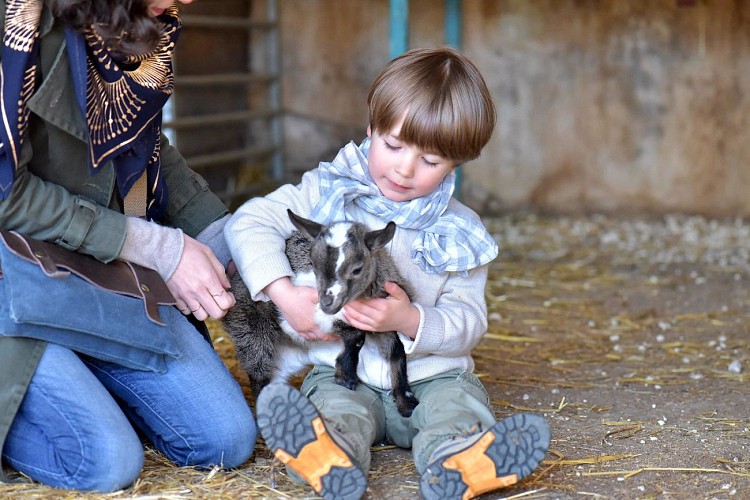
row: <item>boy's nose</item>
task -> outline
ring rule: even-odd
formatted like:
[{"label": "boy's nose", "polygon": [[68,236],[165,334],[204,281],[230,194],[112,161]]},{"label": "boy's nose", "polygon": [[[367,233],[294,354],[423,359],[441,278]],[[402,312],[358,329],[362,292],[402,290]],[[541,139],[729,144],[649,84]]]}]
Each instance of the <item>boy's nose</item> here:
[{"label": "boy's nose", "polygon": [[396,172],[403,177],[408,178],[412,177],[415,170],[415,160],[404,160],[406,161],[399,162],[396,166]]}]

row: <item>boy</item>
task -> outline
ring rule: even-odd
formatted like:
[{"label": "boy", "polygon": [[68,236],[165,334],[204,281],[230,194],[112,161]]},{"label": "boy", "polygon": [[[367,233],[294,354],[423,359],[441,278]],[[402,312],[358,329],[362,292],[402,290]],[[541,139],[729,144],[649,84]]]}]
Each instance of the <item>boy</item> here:
[{"label": "boy", "polygon": [[[416,468],[422,475],[420,490],[424,498],[470,498],[516,482],[532,473],[544,456],[551,440],[548,426],[540,416],[520,414],[496,423],[488,394],[474,374],[471,352],[488,328],[484,293],[489,262],[497,256],[497,246],[475,213],[452,198],[456,165],[477,158],[491,136],[495,123],[495,109],[482,75],[466,57],[450,48],[412,50],[390,62],[374,81],[368,97],[369,115],[368,137],[358,146],[350,142],[333,161],[306,173],[298,185],[285,185],[265,197],[252,199],[239,208],[226,227],[225,236],[238,269],[254,300],[272,300],[295,329],[314,342],[309,352],[314,364],[299,392],[287,384],[270,384],[256,397],[257,421],[268,446],[286,465],[292,479],[303,480],[325,498],[360,498],[365,492],[371,444],[384,441],[412,450]],[[361,350],[358,376],[361,382],[354,392],[334,383],[334,365],[342,345],[314,325],[315,289],[292,286],[289,276],[293,274],[284,253],[284,242],[294,229],[287,216],[287,209],[322,223],[345,219],[363,222],[375,230],[394,220],[398,227],[389,247],[403,276],[415,286],[414,302],[395,284],[387,283],[388,298],[355,302],[345,307],[345,317],[354,327],[373,332],[397,330],[408,357],[408,375],[413,392],[420,402],[410,418],[401,417],[392,398],[387,363],[367,341]]]}]

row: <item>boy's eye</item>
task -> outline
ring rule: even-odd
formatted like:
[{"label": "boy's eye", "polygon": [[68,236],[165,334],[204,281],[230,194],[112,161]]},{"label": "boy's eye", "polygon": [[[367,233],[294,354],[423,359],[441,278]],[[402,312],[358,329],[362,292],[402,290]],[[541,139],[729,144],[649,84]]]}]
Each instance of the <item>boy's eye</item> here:
[{"label": "boy's eye", "polygon": [[387,149],[392,150],[396,150],[400,149],[400,147],[396,145],[393,145],[386,141],[383,141]]},{"label": "boy's eye", "polygon": [[428,166],[431,167],[436,167],[438,164],[438,162],[432,162],[428,160],[425,158],[423,158],[424,163]]}]

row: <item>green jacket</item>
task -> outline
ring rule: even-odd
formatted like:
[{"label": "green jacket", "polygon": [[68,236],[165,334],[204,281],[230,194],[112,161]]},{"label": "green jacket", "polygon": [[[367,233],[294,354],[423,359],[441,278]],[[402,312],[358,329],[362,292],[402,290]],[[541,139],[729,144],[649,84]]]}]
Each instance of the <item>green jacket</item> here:
[{"label": "green jacket", "polygon": [[[118,258],[126,235],[126,217],[122,214],[120,198],[115,185],[115,174],[111,163],[102,166],[100,172],[91,176],[87,162],[87,128],[75,96],[65,45],[64,30],[57,25],[45,5],[40,26],[40,64],[37,88],[29,103],[31,114],[29,132],[24,141],[19,167],[11,194],[0,203],[0,229],[14,230],[42,240],[54,242],[66,248],[89,254],[104,262]],[[184,159],[162,136],[162,173],[167,186],[169,203],[162,224],[180,228],[187,234],[194,237],[211,223],[228,213],[226,207],[210,190],[202,177],[188,168]],[[32,340],[0,337],[0,450],[21,400],[44,349],[44,343]],[[5,24],[5,0],[0,6],[0,28]]]}]

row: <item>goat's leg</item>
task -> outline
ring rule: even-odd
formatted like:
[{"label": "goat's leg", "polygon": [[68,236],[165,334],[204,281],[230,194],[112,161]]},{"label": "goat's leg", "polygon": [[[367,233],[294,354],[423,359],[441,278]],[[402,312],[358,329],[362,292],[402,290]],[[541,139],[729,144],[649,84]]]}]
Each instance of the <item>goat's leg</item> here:
[{"label": "goat's leg", "polygon": [[270,382],[270,378],[267,377],[262,379],[250,378],[250,384],[253,395],[256,399],[260,393],[263,388],[267,386]]},{"label": "goat's leg", "polygon": [[240,366],[244,369],[248,376],[253,394],[256,398],[262,389],[271,382],[277,360],[277,352],[275,344],[271,342],[263,342],[262,335],[260,341],[251,344],[247,343],[240,345],[236,345],[235,349]]},{"label": "goat's leg", "polygon": [[344,348],[336,360],[336,368],[335,379],[337,383],[351,390],[355,390],[359,382],[357,375],[357,368],[359,360],[359,354],[364,343],[366,332],[362,331],[342,322],[335,322],[334,328],[344,341]]},{"label": "goat's leg", "polygon": [[399,339],[397,333],[393,332],[390,336],[391,345],[389,351],[389,359],[393,392],[397,407],[400,414],[405,417],[410,417],[419,402],[415,397],[408,382],[406,356],[403,345]]},{"label": "goat's leg", "polygon": [[257,397],[263,387],[270,383],[279,361],[277,355],[277,345],[284,334],[279,327],[277,310],[267,303],[250,301],[248,297],[229,311],[223,322],[225,331],[230,335],[234,344],[237,359],[242,369],[247,373],[254,396]]}]

